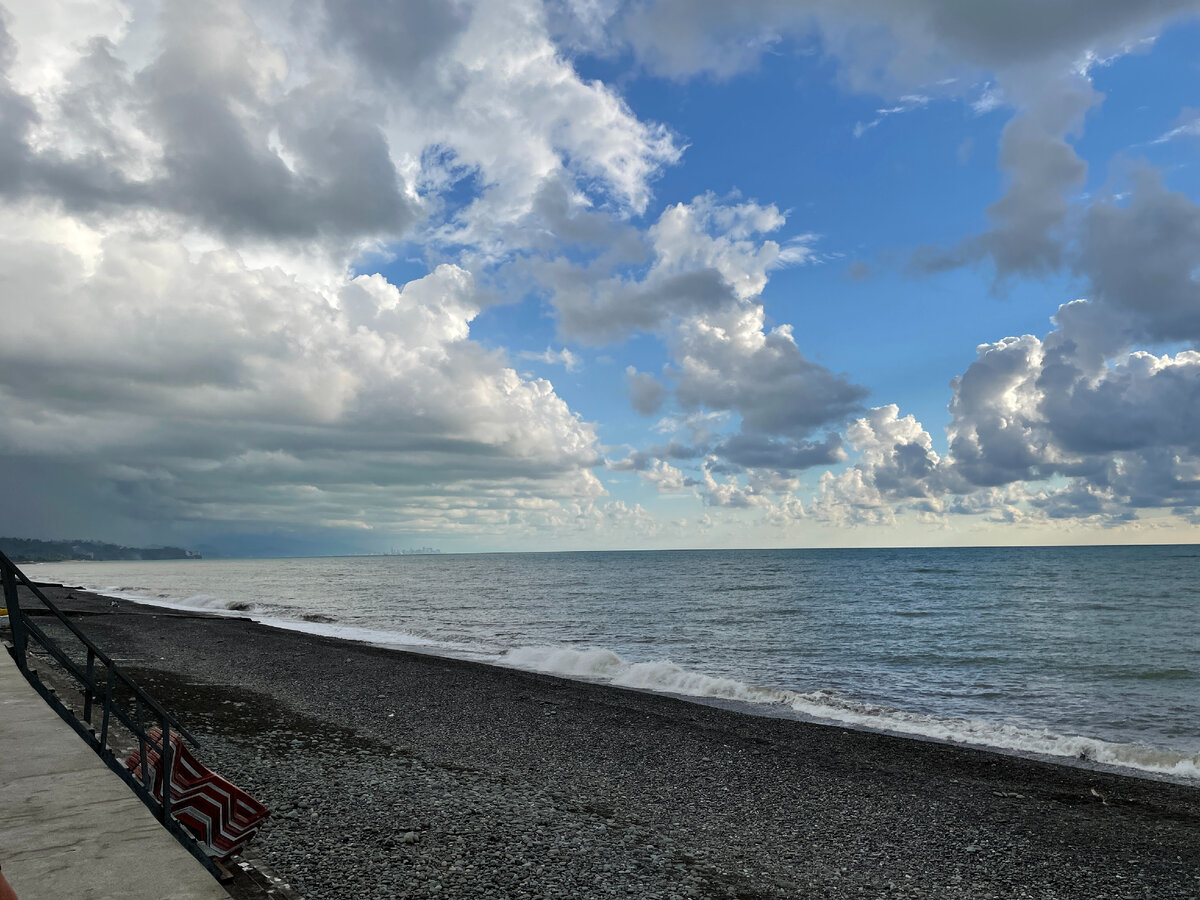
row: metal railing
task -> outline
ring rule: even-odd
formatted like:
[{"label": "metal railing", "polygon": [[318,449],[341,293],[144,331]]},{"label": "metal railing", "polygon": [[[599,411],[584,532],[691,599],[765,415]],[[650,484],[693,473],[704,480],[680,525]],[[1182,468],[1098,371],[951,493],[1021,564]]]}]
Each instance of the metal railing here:
[{"label": "metal railing", "polygon": [[[170,833],[217,878],[222,875],[203,848],[172,814],[169,788],[161,790],[161,800],[154,795],[148,750],[157,751],[165,773],[172,772],[174,750],[170,738],[173,730],[195,746],[199,743],[178,721],[122,671],[107,653],[102,650],[1,551],[0,576],[12,634],[11,654],[19,670],[45,700],[132,789]],[[29,664],[31,644],[77,682],[83,699],[82,719],[75,715]],[[108,746],[111,728],[119,723],[137,740],[140,752],[140,773],[131,772]],[[45,607],[35,618],[48,617],[53,624],[62,626],[67,633],[62,643],[34,620],[33,610],[23,607],[18,586],[22,586]],[[99,733],[93,720],[97,704],[101,707]],[[157,727],[160,738],[151,738],[150,731]]]}]

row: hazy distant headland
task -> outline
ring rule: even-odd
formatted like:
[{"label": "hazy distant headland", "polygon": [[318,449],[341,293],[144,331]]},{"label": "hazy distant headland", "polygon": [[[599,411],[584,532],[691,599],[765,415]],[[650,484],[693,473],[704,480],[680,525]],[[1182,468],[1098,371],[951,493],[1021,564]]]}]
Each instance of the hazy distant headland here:
[{"label": "hazy distant headland", "polygon": [[179,547],[133,548],[92,540],[43,540],[0,537],[0,550],[16,563],[53,562],[72,560],[141,560],[200,559],[200,554]]}]

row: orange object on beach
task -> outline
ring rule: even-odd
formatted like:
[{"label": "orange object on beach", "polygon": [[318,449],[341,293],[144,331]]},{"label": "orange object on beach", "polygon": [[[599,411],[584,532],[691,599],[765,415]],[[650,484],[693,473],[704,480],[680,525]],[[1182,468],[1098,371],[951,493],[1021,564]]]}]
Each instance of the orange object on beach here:
[{"label": "orange object on beach", "polygon": [[[220,775],[210,770],[197,760],[178,735],[170,734],[172,766],[169,778],[171,813],[206,849],[210,856],[224,860],[241,850],[254,836],[270,813],[265,806]],[[145,753],[145,767],[153,795],[162,803],[164,775],[161,756],[162,730],[155,727],[147,733],[152,743]],[[135,750],[124,763],[139,779],[143,778],[142,752]]]}]

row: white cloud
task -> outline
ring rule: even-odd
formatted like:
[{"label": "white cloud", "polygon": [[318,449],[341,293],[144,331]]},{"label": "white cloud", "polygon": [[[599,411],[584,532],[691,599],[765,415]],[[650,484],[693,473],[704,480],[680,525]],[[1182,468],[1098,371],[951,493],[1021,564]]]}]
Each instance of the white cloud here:
[{"label": "white cloud", "polygon": [[1166,132],[1155,139],[1152,143],[1159,144],[1182,138],[1200,137],[1200,110],[1193,108],[1184,108],[1176,120],[1177,124]]},{"label": "white cloud", "polygon": [[[774,268],[809,261],[815,235],[805,234],[790,239],[785,248],[763,236],[782,228],[786,220],[776,207],[738,199],[723,203],[709,193],[668,207],[647,233],[654,254],[642,277],[596,277],[596,271],[562,263],[540,269],[540,275],[557,288],[552,298],[565,336],[585,340],[612,340],[635,329],[654,330],[665,337],[670,358],[661,378],[627,368],[626,378],[634,408],[646,414],[657,412],[671,395],[686,415],[706,414],[704,437],[692,437],[697,456],[712,451],[736,467],[795,470],[840,460],[842,443],[832,431],[813,439],[817,429],[836,429],[866,394],[864,389],[804,357],[788,324],[767,327],[764,305],[758,300]],[[717,435],[711,413],[741,421],[733,434]]]},{"label": "white cloud", "polygon": [[511,223],[528,213],[539,188],[550,177],[566,178],[587,194],[636,213],[646,206],[650,180],[680,152],[663,127],[641,122],[609,87],[581,80],[547,36],[541,4],[531,0],[453,6],[418,1],[393,7],[362,0],[349,7],[302,3],[286,16],[265,0],[204,4],[138,8],[136,18],[124,7],[77,16],[67,0],[14,9],[11,30],[18,48],[8,79],[35,115],[27,122],[10,122],[9,129],[26,141],[22,191],[51,194],[83,209],[117,206],[171,210],[204,229],[239,238],[366,241],[397,238],[437,206],[436,197],[464,173],[475,172],[483,191],[456,224],[454,239],[486,243],[483,229]]},{"label": "white cloud", "polygon": [[614,275],[561,262],[542,267],[538,274],[551,288],[563,336],[596,343],[617,340],[637,330],[661,330],[675,319],[753,299],[763,291],[772,268],[803,263],[810,257],[809,244],[815,235],[792,236],[784,250],[776,241],[761,237],[781,228],[787,219],[775,206],[746,201],[723,202],[709,194],[667,207],[645,234],[653,260],[641,277]]},{"label": "white cloud", "polygon": [[556,351],[548,346],[543,352],[530,351],[521,351],[518,355],[519,359],[539,361],[549,365],[561,365],[569,372],[574,372],[579,370],[581,366],[581,361],[577,354],[564,347]]},{"label": "white cloud", "polygon": [[[621,219],[645,209],[652,179],[681,152],[666,128],[639,120],[611,87],[581,79],[549,37],[542,3],[527,0],[498,3],[277,3],[261,0],[126,5],[49,0],[39,4],[7,2],[0,40],[0,254],[6,281],[6,326],[0,338],[0,390],[11,419],[0,446],[17,478],[78,510],[79,521],[124,521],[156,534],[164,522],[225,522],[225,527],[461,530],[554,527],[563,515],[657,528],[643,509],[594,502],[604,492],[590,469],[601,462],[593,428],[572,412],[546,380],[524,378],[471,338],[471,322],[488,300],[471,263],[537,243],[531,215],[604,244],[621,245]],[[402,239],[468,242],[424,278],[395,286],[376,273],[351,277],[350,265]],[[536,357],[575,371],[580,361],[569,349],[547,350]],[[476,179],[464,210],[454,206],[462,177]]]},{"label": "white cloud", "polygon": [[1003,91],[996,85],[989,83],[984,85],[978,97],[970,105],[976,115],[983,115],[1003,105],[1005,101]]},{"label": "white cloud", "polygon": [[892,524],[897,511],[907,509],[928,513],[939,513],[943,507],[940,497],[946,490],[942,473],[943,462],[933,449],[931,436],[911,414],[900,418],[898,406],[891,404],[870,410],[869,414],[855,421],[847,431],[847,439],[859,453],[858,461],[840,473],[825,472],[821,477],[820,492],[813,505],[813,512],[819,519],[836,524]]},{"label": "white cloud", "polygon": [[[145,523],[221,521],[249,528],[411,529],[457,533],[534,529],[662,532],[641,506],[601,501],[597,436],[544,380],[524,377],[471,337],[476,315],[503,297],[531,294],[552,304],[563,339],[597,344],[651,331],[669,354],[655,374],[625,370],[633,407],[688,435],[615,462],[664,491],[696,491],[709,506],[753,510],[780,524],[804,516],[883,521],[896,511],[1116,519],[1155,504],[1195,515],[1197,439],[1188,416],[1200,385],[1196,354],[1135,352],[1139,342],[1200,339],[1195,258],[1200,218],[1191,202],[1143,176],[1127,204],[1098,203],[1073,219],[1072,197],[1087,172],[1070,142],[1099,98],[1087,75],[1192,2],[1019,4],[1002,15],[972,4],[756,0],[745,4],[508,0],[503,2],[222,0],[208,4],[10,2],[0,30],[0,269],[6,282],[5,326],[0,335],[0,393],[11,421],[0,442],[18,488],[5,501],[13,509],[34,489],[92,512]],[[866,391],[804,355],[802,328],[770,323],[762,294],[776,268],[822,261],[816,233],[784,234],[787,215],[772,204],[708,194],[665,206],[652,224],[641,223],[656,176],[680,159],[681,141],[664,126],[639,119],[612,86],[581,78],[550,32],[555,27],[577,47],[634,54],[639,63],[669,77],[730,76],[773,48],[830,54],[847,85],[883,97],[871,126],[946,97],[1016,109],[1000,146],[1008,186],[983,233],[922,260],[929,269],[992,259],[1000,276],[1073,268],[1088,283],[1090,300],[1062,307],[1055,332],[988,344],[955,385],[950,454],[939,458],[924,428],[893,406],[870,411],[847,430],[856,461],[826,480],[811,510],[800,504],[796,471],[846,461],[840,430]],[[395,285],[365,266],[402,241],[418,245],[432,272]],[[514,355],[577,371],[579,356],[551,346]],[[703,460],[703,479],[691,479],[669,461]],[[1192,110],[1160,142],[1192,134]]]},{"label": "white cloud", "polygon": [[861,138],[865,133],[881,124],[886,117],[907,113],[927,106],[931,101],[931,97],[918,94],[907,94],[901,96],[897,105],[876,110],[876,118],[866,123],[860,122],[855,125],[853,132],[855,138]]},{"label": "white cloud", "polygon": [[652,485],[661,493],[681,492],[689,488],[689,482],[681,470],[660,459],[655,459],[649,468],[639,471],[639,475],[643,480]]},{"label": "white cloud", "polygon": [[[428,527],[456,522],[454,509],[483,514],[464,497],[485,494],[493,511],[505,505],[520,522],[527,498],[593,497],[602,492],[590,469],[599,459],[594,434],[542,380],[525,380],[469,339],[469,323],[477,311],[470,274],[449,264],[400,290],[376,274],[344,281],[334,296],[276,268],[251,269],[231,250],[190,255],[164,225],[155,237],[115,228],[75,244],[100,247],[96,257],[86,261],[68,243],[45,238],[60,217],[49,210],[27,207],[0,224],[0,254],[12,296],[36,297],[36,302],[9,305],[0,345],[0,391],[10,415],[0,446],[15,471],[32,471],[49,461],[95,476],[95,486],[75,502],[126,485],[121,511],[147,521],[204,519],[306,522],[365,519],[396,525],[435,492],[454,499],[449,509],[418,513]],[[49,499],[59,496],[52,466],[37,480]]]},{"label": "white cloud", "polygon": [[837,423],[860,402],[866,391],[821,366],[806,359],[796,344],[791,326],[782,325],[766,330],[761,304],[735,306],[682,321],[670,342],[675,366],[675,394],[684,409],[730,410],[740,414],[744,431],[799,438],[826,424]]}]

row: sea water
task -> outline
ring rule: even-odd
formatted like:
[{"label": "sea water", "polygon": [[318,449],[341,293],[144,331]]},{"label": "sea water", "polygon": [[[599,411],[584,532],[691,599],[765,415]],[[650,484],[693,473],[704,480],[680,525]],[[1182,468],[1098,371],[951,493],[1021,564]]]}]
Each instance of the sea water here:
[{"label": "sea water", "polygon": [[1191,782],[1200,781],[1200,546],[1125,547],[680,551],[421,555],[294,559],[63,563],[26,566],[30,576],[151,603],[241,615],[284,627],[735,705],[753,711],[1126,768]]}]

